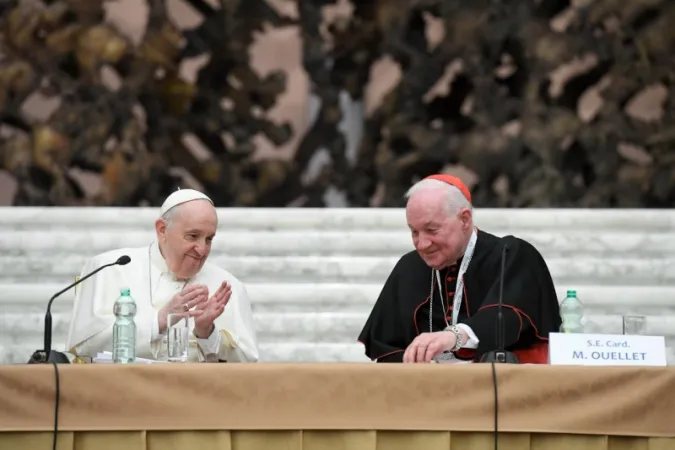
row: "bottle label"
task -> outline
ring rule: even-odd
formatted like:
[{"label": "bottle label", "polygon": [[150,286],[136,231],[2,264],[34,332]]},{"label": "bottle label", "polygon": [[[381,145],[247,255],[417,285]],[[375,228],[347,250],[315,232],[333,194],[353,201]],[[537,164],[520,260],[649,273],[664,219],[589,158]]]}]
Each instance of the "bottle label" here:
[{"label": "bottle label", "polygon": [[136,328],[133,322],[127,323],[116,323],[113,328],[113,362],[132,362],[135,358]]}]

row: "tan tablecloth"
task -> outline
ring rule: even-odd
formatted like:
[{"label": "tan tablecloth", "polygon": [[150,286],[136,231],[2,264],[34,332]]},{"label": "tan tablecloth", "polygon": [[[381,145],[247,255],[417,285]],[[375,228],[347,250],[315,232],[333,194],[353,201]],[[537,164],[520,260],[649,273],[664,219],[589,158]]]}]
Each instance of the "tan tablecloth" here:
[{"label": "tan tablecloth", "polygon": [[[494,410],[491,366],[478,364],[454,366],[440,365],[308,364],[208,364],[123,366],[111,365],[59,365],[61,393],[59,428],[61,433],[59,450],[154,449],[303,449],[345,448],[368,449],[493,449]],[[675,450],[675,368],[595,368],[497,365],[500,419],[501,449]],[[25,450],[51,448],[55,388],[54,366],[0,366],[0,449]]]}]

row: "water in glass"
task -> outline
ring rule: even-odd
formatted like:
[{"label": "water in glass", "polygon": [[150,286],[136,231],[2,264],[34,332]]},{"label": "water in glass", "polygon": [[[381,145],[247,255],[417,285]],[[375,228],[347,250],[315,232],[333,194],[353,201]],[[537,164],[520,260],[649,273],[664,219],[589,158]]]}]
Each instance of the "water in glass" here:
[{"label": "water in glass", "polygon": [[640,335],[644,334],[645,330],[645,318],[642,316],[623,316],[623,335]]},{"label": "water in glass", "polygon": [[168,362],[187,362],[188,358],[189,338],[188,317],[183,314],[169,314],[167,317],[167,338]]}]

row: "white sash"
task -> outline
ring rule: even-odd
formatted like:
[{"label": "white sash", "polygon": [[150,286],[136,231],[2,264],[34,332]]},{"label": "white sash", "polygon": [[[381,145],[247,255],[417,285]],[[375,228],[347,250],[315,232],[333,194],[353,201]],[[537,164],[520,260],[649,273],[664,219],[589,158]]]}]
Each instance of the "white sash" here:
[{"label": "white sash", "polygon": [[[461,263],[457,278],[453,304],[452,325],[456,325],[457,323],[463,295],[464,282],[463,277],[470,263],[474,252],[477,239],[477,233],[476,228],[474,228]],[[440,297],[443,305],[443,297],[445,290],[441,281],[439,271],[436,271],[436,277],[438,285]],[[443,314],[446,319],[446,326],[447,324],[447,317]]]}]

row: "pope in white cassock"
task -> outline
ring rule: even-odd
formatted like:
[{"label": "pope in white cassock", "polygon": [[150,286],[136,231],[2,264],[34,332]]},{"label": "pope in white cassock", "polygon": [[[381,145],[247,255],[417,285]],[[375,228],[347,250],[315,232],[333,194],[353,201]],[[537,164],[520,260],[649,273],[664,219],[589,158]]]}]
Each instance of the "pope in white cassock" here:
[{"label": "pope in white cassock", "polygon": [[110,266],[77,286],[66,349],[75,355],[95,357],[98,352],[112,351],[113,306],[120,293],[120,288],[128,287],[137,305],[136,325],[137,329],[136,356],[149,359],[161,359],[166,353],[165,335],[167,326],[167,314],[189,311],[191,327],[189,357],[190,361],[257,362],[259,355],[251,308],[245,286],[231,274],[207,261],[217,228],[218,220],[212,200],[194,189],[177,190],[167,198],[155,223],[156,241],[139,248],[124,248],[100,254],[89,260],[82,270],[81,277],[105,264],[113,262],[123,255],[128,255],[132,260],[125,266]]}]

